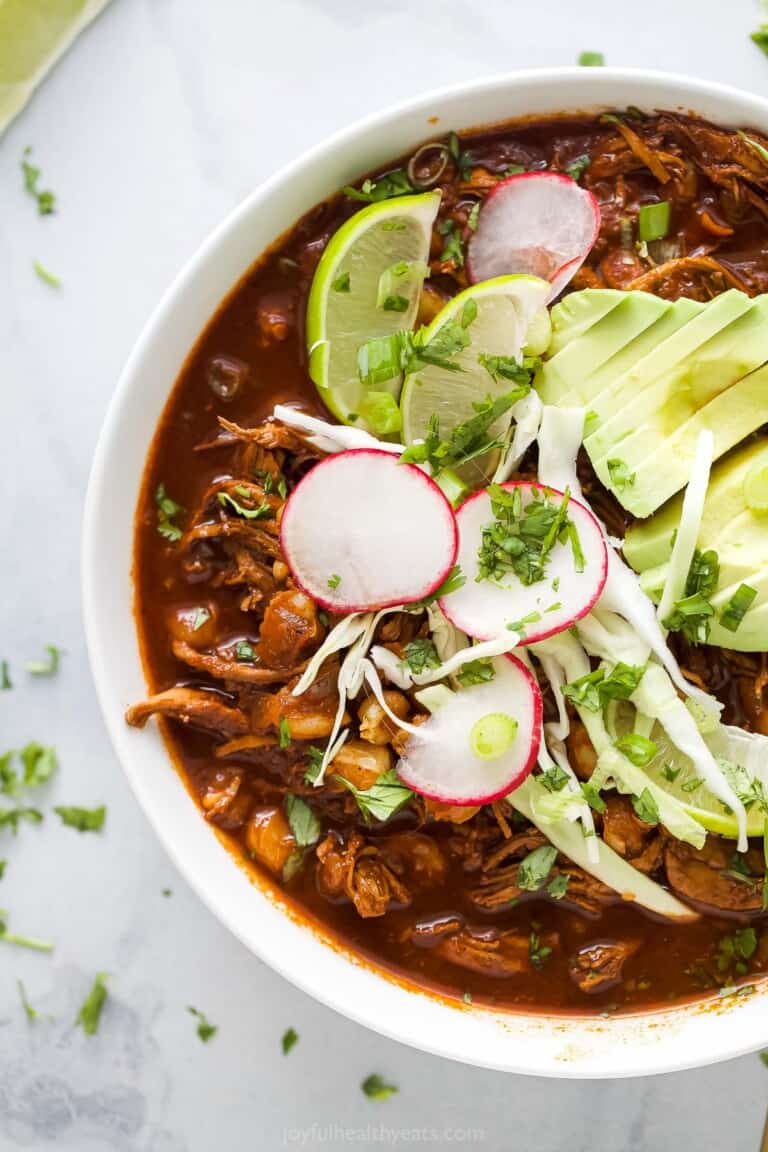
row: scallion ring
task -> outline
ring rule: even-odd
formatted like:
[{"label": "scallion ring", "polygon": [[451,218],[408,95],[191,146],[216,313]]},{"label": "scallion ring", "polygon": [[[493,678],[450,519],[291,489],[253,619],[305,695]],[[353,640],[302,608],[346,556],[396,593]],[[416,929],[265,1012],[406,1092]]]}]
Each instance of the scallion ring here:
[{"label": "scallion ring", "polygon": [[475,722],[470,733],[470,746],[473,753],[479,758],[488,760],[497,759],[509,750],[517,735],[518,723],[512,716],[506,713],[497,712],[484,715]]},{"label": "scallion ring", "polygon": [[[439,180],[451,159],[451,154],[447,145],[439,142],[432,142],[422,145],[410,159],[407,165],[407,176],[413,187],[419,190],[424,190],[433,187]],[[428,175],[420,175],[417,171],[417,165],[424,166],[428,162]],[[433,152],[437,158],[437,166],[434,167],[435,160],[426,162],[424,157],[429,157]]]}]

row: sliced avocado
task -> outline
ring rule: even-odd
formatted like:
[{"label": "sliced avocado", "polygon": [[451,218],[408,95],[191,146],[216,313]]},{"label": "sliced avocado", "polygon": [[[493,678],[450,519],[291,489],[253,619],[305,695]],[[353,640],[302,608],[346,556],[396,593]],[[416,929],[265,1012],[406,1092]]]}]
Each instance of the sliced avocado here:
[{"label": "sliced avocado", "polygon": [[754,605],[747,611],[737,630],[733,632],[721,626],[716,617],[710,627],[709,643],[732,651],[749,652],[763,652],[768,646],[768,602],[755,601]]},{"label": "sliced avocado", "polygon": [[[629,469],[633,479],[617,493],[622,505],[635,516],[642,518],[650,515],[687,483],[700,430],[710,428],[714,437],[714,459],[718,458],[765,423],[768,412],[768,366],[764,366],[745,377],[715,398],[682,426],[659,442],[657,448],[634,469]],[[622,459],[620,445],[616,457],[606,457],[593,466],[605,485],[612,486],[608,459]]]},{"label": "sliced avocado", "polygon": [[589,375],[575,388],[560,397],[557,404],[562,407],[588,407],[593,414],[598,426],[604,407],[610,403],[608,398],[618,390],[623,390],[623,377],[634,365],[706,307],[704,303],[683,298],[672,304],[659,318],[595,371]]},{"label": "sliced avocado", "polygon": [[[741,445],[725,456],[713,467],[703,513],[698,545],[702,550],[713,546],[722,539],[732,535],[736,542],[746,544],[758,535],[765,538],[768,551],[768,515],[749,510],[745,486],[748,477],[768,464],[768,441],[757,440],[752,443]],[[674,534],[679,524],[682,502],[682,494],[668,502],[648,520],[636,522],[627,530],[622,549],[627,562],[639,573],[663,564],[670,558]]]},{"label": "sliced avocado", "polygon": [[[753,302],[743,293],[732,290],[714,299],[706,308],[635,365],[625,376],[621,389],[613,390],[613,401],[602,414],[600,425],[584,442],[593,464],[607,455],[619,456],[629,464],[636,462],[698,410],[694,400],[698,364],[702,362],[709,377],[712,363],[723,362],[722,385],[726,387],[755,367],[754,362],[744,369],[740,361],[731,368],[727,360],[728,353],[734,355],[732,335],[726,333],[733,322],[751,308]],[[633,452],[622,443],[634,436],[638,448]]]},{"label": "sliced avocado", "polygon": [[587,446],[594,462],[604,455],[619,455],[630,469],[655,450],[661,439],[669,435],[737,381],[768,361],[768,295],[761,297],[737,320],[700,348],[666,380],[660,381],[602,425]]},{"label": "sliced avocado", "polygon": [[569,293],[551,309],[552,337],[549,350],[551,357],[563,349],[569,342],[579,336],[624,300],[626,293],[620,290],[606,289],[588,289]]},{"label": "sliced avocado", "polygon": [[537,377],[536,385],[543,401],[548,404],[559,404],[561,396],[572,390],[577,390],[582,382],[672,307],[671,303],[646,293],[632,292],[623,294],[623,299],[600,320],[589,327],[581,335],[567,343],[563,349],[544,363]]}]

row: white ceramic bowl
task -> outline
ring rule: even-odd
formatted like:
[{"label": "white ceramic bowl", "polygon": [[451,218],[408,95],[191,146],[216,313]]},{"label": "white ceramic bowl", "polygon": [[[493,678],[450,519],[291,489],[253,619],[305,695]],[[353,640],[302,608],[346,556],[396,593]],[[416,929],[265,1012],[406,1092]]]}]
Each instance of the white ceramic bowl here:
[{"label": "white ceramic bowl", "polygon": [[614,1019],[545,1018],[455,1006],[388,977],[327,941],[315,930],[288,915],[278,896],[251,882],[204,821],[177,774],[154,723],[141,732],[125,726],[125,706],[145,695],[145,685],[132,612],[133,590],[131,576],[134,515],[145,458],[168,393],[190,349],[224,297],[268,245],[322,198],[383,162],[403,154],[436,132],[467,128],[521,116],[628,106],[693,110],[724,124],[754,126],[768,133],[768,102],[740,91],[674,76],[629,70],[569,68],[507,75],[436,92],[366,119],[316,147],[256,190],[219,226],[173,282],[139,339],[119,382],[96,450],[85,512],[83,562],[84,614],[92,669],[103,713],[115,748],[140,803],[176,865],[215,914],[252,951],[301,988],[354,1020],[416,1047],[476,1065],[549,1076],[612,1077],[655,1073],[713,1062],[764,1046],[768,1041],[768,998],[763,992],[722,998],[718,1003]]}]

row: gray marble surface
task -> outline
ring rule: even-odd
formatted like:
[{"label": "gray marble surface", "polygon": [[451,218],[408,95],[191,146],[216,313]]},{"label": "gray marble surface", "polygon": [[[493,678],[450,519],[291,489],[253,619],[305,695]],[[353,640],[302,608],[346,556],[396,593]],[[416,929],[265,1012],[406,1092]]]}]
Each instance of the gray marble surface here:
[{"label": "gray marble surface", "polygon": [[[11,660],[15,690],[0,694],[1,751],[33,739],[57,746],[61,767],[42,804],[110,805],[103,836],[80,836],[49,814],[43,827],[0,832],[0,857],[9,861],[0,891],[12,928],[56,941],[50,957],[0,945],[0,1148],[181,1152],[298,1146],[334,1149],[406,1141],[467,1148],[605,1152],[727,1147],[734,1152],[756,1151],[768,1096],[768,1072],[755,1056],[705,1070],[646,1080],[582,1084],[517,1078],[467,1068],[406,1049],[347,1022],[296,991],[245,951],[195,898],[169,864],[133,800],[107,740],[90,681],[81,628],[78,555],[81,511],[92,450],[115,380],[140,327],[175,271],[224,213],[278,165],[353,117],[457,76],[479,76],[509,68],[572,63],[581,49],[603,50],[612,64],[662,67],[731,82],[768,95],[768,61],[747,40],[759,12],[752,0],[647,0],[631,7],[612,0],[486,0],[480,5],[439,0],[117,0],[65,59],[0,143],[0,382],[2,553],[0,569],[0,658]],[[19,160],[28,144],[60,201],[57,216],[41,220],[22,189]],[[97,970],[110,972],[110,996],[97,1037],[73,1029],[73,1017]],[[67,650],[56,680],[32,680],[21,667],[51,640]],[[361,1079],[375,1069],[399,1083],[401,1093],[384,1104],[371,1104],[358,1089]],[[187,1004],[203,1009],[220,1030],[208,1046],[199,1043]],[[28,1024],[17,996],[18,977],[37,1008],[53,1017]],[[63,279],[60,292],[47,287],[32,272],[35,257]],[[280,1055],[280,1034],[291,1024],[301,1040],[288,1059]]]}]

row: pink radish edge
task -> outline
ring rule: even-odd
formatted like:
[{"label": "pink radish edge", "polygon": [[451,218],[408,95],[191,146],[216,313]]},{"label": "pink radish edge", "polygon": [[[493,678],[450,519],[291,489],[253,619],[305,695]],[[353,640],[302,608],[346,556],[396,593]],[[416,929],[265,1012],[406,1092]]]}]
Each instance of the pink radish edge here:
[{"label": "pink radish edge", "polygon": [[[455,563],[459,540],[458,528],[453,507],[441,489],[421,468],[409,463],[401,463],[389,452],[372,448],[356,448],[333,454],[318,462],[302,479],[290,495],[285,505],[280,524],[280,546],[296,585],[319,606],[338,615],[377,610],[414,602],[432,595],[448,577]],[[391,463],[401,470],[406,470],[431,491],[431,495],[438,497],[440,509],[445,515],[445,525],[450,529],[451,541],[446,560],[435,576],[425,587],[406,597],[397,597],[373,603],[349,603],[340,598],[333,599],[313,585],[296,568],[291,556],[292,550],[289,537],[292,526],[292,508],[296,508],[296,497],[305,481],[310,479],[320,470],[331,467],[353,456],[371,456]]]},{"label": "pink radish edge", "polygon": [[[499,182],[487,195],[482,205],[476,231],[470,235],[466,256],[466,264],[469,280],[474,283],[501,275],[521,272],[539,275],[539,271],[529,266],[494,269],[491,275],[480,275],[477,265],[482,262],[482,255],[479,261],[473,253],[485,239],[482,229],[483,212],[504,190],[514,186],[519,186],[519,182],[534,180],[561,184],[575,190],[590,206],[594,224],[589,237],[584,236],[584,243],[580,244],[575,255],[562,263],[547,278],[553,287],[548,299],[553,300],[574,276],[598,238],[601,220],[600,208],[597,199],[591,191],[582,187],[565,173],[534,171],[514,174]],[[540,244],[541,250],[547,250],[545,244]]]},{"label": "pink radish edge", "polygon": [[537,761],[541,743],[543,716],[543,700],[539,684],[532,672],[510,652],[502,656],[515,666],[516,670],[520,673],[530,693],[532,711],[531,738],[529,753],[524,765],[505,786],[489,794],[481,794],[469,797],[461,797],[457,799],[446,794],[414,786],[408,775],[407,766],[401,772],[402,760],[397,764],[397,775],[406,785],[427,799],[442,803],[465,807],[487,804],[503,798],[513,791],[530,775]]},{"label": "pink radish edge", "polygon": [[[607,580],[608,570],[608,547],[600,524],[590,508],[574,497],[570,497],[569,508],[573,505],[577,506],[594,528],[595,538],[600,545],[601,563],[601,571],[596,588],[584,606],[570,617],[567,624],[555,625],[535,631],[535,624],[530,625],[520,643],[521,648],[542,641],[567,629],[590,612],[602,594]],[[478,640],[491,640],[499,633],[480,634],[467,628],[466,623],[452,609],[451,595],[438,599],[438,605],[444,614],[454,626]],[[504,489],[510,489],[518,487],[539,489],[555,498],[563,498],[564,492],[536,481],[518,480],[503,483],[499,486]],[[455,515],[460,537],[460,519],[462,511],[473,502],[488,494],[483,488],[469,496],[456,510]],[[545,615],[537,624],[545,624]]]}]

